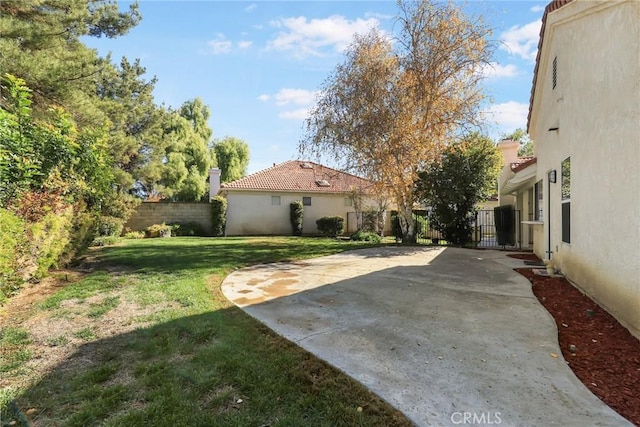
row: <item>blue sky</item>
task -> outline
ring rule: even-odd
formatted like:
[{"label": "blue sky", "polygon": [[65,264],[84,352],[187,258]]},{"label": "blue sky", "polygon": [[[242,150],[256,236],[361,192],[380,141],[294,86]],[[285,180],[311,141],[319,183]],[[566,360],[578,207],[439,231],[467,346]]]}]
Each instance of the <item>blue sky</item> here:
[{"label": "blue sky", "polygon": [[[140,58],[149,78],[156,76],[158,80],[154,94],[157,102],[178,108],[186,100],[200,97],[211,109],[210,125],[216,138],[233,136],[248,142],[251,157],[248,172],[252,173],[281,162],[298,158],[297,146],[300,139],[307,110],[313,104],[314,94],[336,65],[344,61],[343,53],[355,33],[363,33],[374,26],[389,33],[394,33],[394,17],[397,13],[396,1],[214,1],[142,0],[138,2],[143,21],[125,36],[115,39],[86,39],[86,43],[104,55],[110,52],[116,63],[123,55],[130,59]],[[486,88],[493,101],[486,106],[490,137],[497,139],[504,133],[525,127],[541,18],[546,1],[471,1],[459,4],[468,14],[482,14],[493,29],[493,39],[498,42],[494,66],[487,70]],[[120,1],[121,9],[130,3]]]}]

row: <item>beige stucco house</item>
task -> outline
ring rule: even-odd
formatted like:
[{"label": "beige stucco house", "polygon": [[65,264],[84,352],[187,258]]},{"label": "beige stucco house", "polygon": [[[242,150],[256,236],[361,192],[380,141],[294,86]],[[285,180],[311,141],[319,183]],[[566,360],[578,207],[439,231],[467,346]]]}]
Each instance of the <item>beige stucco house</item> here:
[{"label": "beige stucco house", "polygon": [[516,203],[535,205],[532,226],[534,252],[540,257],[551,260],[564,275],[611,313],[635,335],[640,336],[640,2],[633,0],[622,1],[556,0],[548,5],[544,14],[531,98],[528,131],[535,144],[535,161],[506,179],[501,189],[502,194],[516,196]]},{"label": "beige stucco house", "polygon": [[290,235],[292,230],[289,218],[290,204],[295,201],[302,201],[304,206],[303,234],[317,234],[316,220],[325,216],[340,216],[344,218],[346,231],[355,231],[357,227],[354,203],[353,190],[357,190],[361,195],[363,208],[376,208],[375,198],[367,196],[373,189],[372,182],[362,178],[312,162],[295,160],[284,162],[234,181],[220,185],[217,192],[215,183],[219,183],[219,170],[211,170],[210,182],[214,183],[211,188],[211,195],[220,194],[227,199],[227,214],[226,235]]},{"label": "beige stucco house", "polygon": [[535,192],[536,175],[537,171],[536,167],[537,159],[532,156],[522,157],[518,156],[519,142],[510,140],[502,140],[497,145],[501,150],[504,162],[504,166],[498,181],[499,201],[499,206],[512,205],[517,212],[516,220],[520,222],[516,228],[516,239],[522,249],[529,250],[533,248],[533,239],[534,229],[542,224],[540,217],[542,211],[540,207],[541,200],[540,195]]}]

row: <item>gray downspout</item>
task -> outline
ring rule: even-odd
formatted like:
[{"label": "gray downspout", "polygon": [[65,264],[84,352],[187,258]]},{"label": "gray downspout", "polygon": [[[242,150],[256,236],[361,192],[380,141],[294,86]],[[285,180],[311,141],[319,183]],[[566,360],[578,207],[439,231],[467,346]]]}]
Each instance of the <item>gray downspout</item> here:
[{"label": "gray downspout", "polygon": [[548,193],[547,191],[548,197],[547,195],[548,203],[547,211],[548,219],[547,223],[548,237],[548,247],[547,251],[548,259],[550,260],[552,259],[551,242],[551,226],[550,222],[551,218],[551,197],[550,193],[551,185],[551,181],[548,175],[547,179],[548,183]]},{"label": "gray downspout", "polygon": [[547,223],[548,239],[548,248],[547,253],[549,261],[552,259],[551,240],[551,190],[551,184],[556,182],[557,179],[555,170],[550,170],[547,175],[548,186],[547,197],[547,213],[548,219]]}]

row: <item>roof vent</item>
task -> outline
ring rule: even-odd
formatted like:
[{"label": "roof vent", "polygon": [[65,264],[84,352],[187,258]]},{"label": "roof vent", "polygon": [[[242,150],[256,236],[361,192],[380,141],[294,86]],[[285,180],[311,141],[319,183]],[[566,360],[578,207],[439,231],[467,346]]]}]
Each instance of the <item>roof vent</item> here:
[{"label": "roof vent", "polygon": [[328,181],[323,179],[324,180],[320,180],[316,181],[316,184],[321,187],[330,187],[331,185]]},{"label": "roof vent", "polygon": [[304,162],[300,164],[300,167],[304,169],[313,169],[313,165],[312,164],[307,162]]}]

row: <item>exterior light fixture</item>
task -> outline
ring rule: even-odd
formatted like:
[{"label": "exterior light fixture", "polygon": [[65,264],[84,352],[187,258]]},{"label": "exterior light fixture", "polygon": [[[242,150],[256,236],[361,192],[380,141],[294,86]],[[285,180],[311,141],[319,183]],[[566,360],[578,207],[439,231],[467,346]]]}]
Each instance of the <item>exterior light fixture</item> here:
[{"label": "exterior light fixture", "polygon": [[556,170],[551,170],[548,174],[548,179],[550,183],[556,183],[556,177],[557,179]]}]

